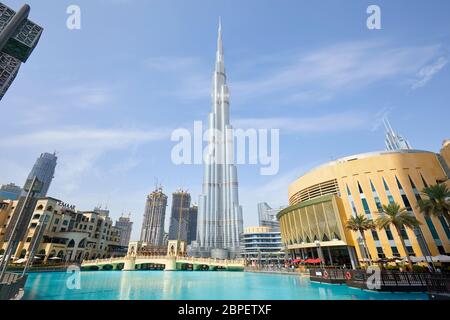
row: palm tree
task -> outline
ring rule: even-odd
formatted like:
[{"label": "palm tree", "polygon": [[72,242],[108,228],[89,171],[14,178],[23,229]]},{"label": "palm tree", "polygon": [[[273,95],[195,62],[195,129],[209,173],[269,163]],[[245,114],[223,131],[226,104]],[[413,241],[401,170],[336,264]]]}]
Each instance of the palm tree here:
[{"label": "palm tree", "polygon": [[401,208],[397,203],[393,202],[388,205],[383,205],[381,215],[376,221],[378,228],[381,229],[390,228],[392,225],[396,230],[400,240],[403,248],[406,254],[409,266],[412,271],[413,266],[412,262],[407,251],[404,239],[401,232],[402,228],[408,228],[413,229],[419,226],[420,222],[404,208]]},{"label": "palm tree", "polygon": [[450,191],[445,184],[438,184],[423,188],[422,194],[428,199],[422,199],[418,201],[418,207],[422,213],[423,213],[427,216],[432,215],[439,217],[444,217],[448,224],[450,224]]},{"label": "palm tree", "polygon": [[369,256],[369,260],[371,260],[370,253],[367,247],[365,235],[365,231],[372,230],[376,228],[376,227],[373,221],[366,218],[366,216],[361,214],[361,215],[352,216],[349,220],[348,220],[346,225],[347,229],[351,230],[355,232],[360,232],[362,238],[364,249]]}]

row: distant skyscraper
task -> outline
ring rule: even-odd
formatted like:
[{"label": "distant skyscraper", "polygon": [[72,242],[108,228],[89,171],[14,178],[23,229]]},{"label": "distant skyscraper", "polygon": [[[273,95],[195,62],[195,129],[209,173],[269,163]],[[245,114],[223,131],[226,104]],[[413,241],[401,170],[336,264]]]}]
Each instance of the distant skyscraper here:
[{"label": "distant skyscraper", "polygon": [[189,244],[197,239],[197,223],[198,207],[194,205],[189,208],[188,228],[187,239],[187,243]]},{"label": "distant skyscraper", "polygon": [[169,236],[167,232],[164,232],[163,237],[163,241],[162,245],[166,247],[167,247],[169,239]]},{"label": "distant skyscraper", "polygon": [[0,186],[0,201],[3,200],[17,200],[20,196],[23,191],[24,190],[20,187],[12,183],[9,184]]},{"label": "distant skyscraper", "polygon": [[231,257],[239,256],[240,246],[240,235],[243,231],[243,225],[242,208],[239,204],[237,168],[234,164],[233,154],[234,148],[234,142],[229,112],[229,92],[227,84],[224,63],[224,53],[222,41],[222,30],[220,22],[215,69],[213,77],[212,100],[212,111],[209,115],[209,129],[210,134],[208,138],[210,150],[205,166],[202,196],[199,197],[199,207],[197,241],[194,247],[200,256],[211,256],[212,249],[223,249],[213,251],[223,256],[228,251]]},{"label": "distant skyscraper", "polygon": [[55,170],[57,163],[57,157],[55,153],[54,154],[46,153],[42,153],[35,163],[29,175],[28,176],[27,180],[32,180],[36,176],[42,184],[42,188],[40,192],[36,194],[36,198],[41,198],[46,196],[51,183],[54,176]]},{"label": "distant skyscraper", "polygon": [[26,61],[36,46],[44,29],[27,19],[31,8],[26,4],[17,12],[0,2],[0,101],[14,80],[19,70],[21,63]]},{"label": "distant skyscraper", "polygon": [[94,212],[104,217],[108,217],[110,213],[110,211],[106,208],[108,207],[102,208],[101,204],[100,206],[95,207],[93,211]]},{"label": "distant skyscraper", "polygon": [[131,236],[133,222],[130,221],[130,217],[125,217],[121,216],[115,223],[115,227],[119,229],[120,231],[120,246],[128,246]]},{"label": "distant skyscraper", "polygon": [[167,200],[167,196],[163,193],[161,188],[158,188],[149,195],[147,197],[142,227],[140,240],[148,244],[157,246],[161,246],[163,243],[164,229],[164,225],[166,212]]},{"label": "distant skyscraper", "polygon": [[184,191],[179,191],[172,194],[172,200],[171,215],[169,231],[169,240],[181,240],[188,241],[188,229],[189,213],[191,201],[191,197],[190,194]]},{"label": "distant skyscraper", "polygon": [[412,149],[407,139],[400,135],[395,132],[392,128],[387,118],[384,118],[383,121],[385,127],[386,133],[386,137],[385,141],[386,145],[388,151],[403,150],[408,150]]},{"label": "distant skyscraper", "polygon": [[263,226],[272,228],[272,230],[277,231],[279,231],[280,227],[279,222],[277,219],[277,215],[283,208],[276,209],[272,209],[266,202],[262,203],[259,203],[258,206],[259,226]]}]

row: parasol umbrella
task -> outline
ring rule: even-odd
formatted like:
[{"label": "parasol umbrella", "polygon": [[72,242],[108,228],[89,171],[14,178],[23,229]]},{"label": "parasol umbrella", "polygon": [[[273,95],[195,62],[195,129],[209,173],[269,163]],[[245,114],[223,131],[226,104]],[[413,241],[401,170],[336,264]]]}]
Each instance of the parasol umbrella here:
[{"label": "parasol umbrella", "polygon": [[440,255],[432,257],[433,262],[442,262],[446,263],[450,262],[450,256],[444,255]]},{"label": "parasol umbrella", "polygon": [[52,257],[47,260],[62,260],[62,258],[58,257]]},{"label": "parasol umbrella", "polygon": [[424,256],[418,257],[410,256],[410,258],[413,263],[424,262],[430,262],[432,258],[432,257],[429,256],[425,257]]}]

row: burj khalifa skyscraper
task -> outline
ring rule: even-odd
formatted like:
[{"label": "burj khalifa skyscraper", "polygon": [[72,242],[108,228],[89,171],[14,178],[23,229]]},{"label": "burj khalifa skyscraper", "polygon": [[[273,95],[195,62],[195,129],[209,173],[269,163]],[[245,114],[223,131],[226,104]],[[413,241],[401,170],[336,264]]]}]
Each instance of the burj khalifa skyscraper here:
[{"label": "burj khalifa skyscraper", "polygon": [[218,40],[216,61],[212,87],[212,111],[209,115],[208,146],[209,151],[205,160],[203,191],[199,198],[199,207],[196,250],[201,256],[219,258],[238,257],[240,250],[240,236],[243,230],[242,208],[239,203],[237,169],[234,163],[234,137],[229,114],[230,109],[229,94],[225,70],[221,23],[219,22]]}]

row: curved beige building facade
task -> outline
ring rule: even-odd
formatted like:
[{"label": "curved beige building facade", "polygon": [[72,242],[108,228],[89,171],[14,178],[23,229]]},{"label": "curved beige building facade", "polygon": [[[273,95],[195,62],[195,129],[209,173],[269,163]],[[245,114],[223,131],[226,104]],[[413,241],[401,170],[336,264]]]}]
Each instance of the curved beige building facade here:
[{"label": "curved beige building facade", "polygon": [[449,183],[448,167],[442,156],[431,152],[415,150],[403,150],[356,155],[337,160],[318,167],[302,176],[289,186],[289,207],[279,213],[280,226],[283,241],[290,253],[297,256],[321,258],[328,262],[357,265],[361,261],[369,258],[373,260],[398,256],[406,256],[395,230],[377,230],[365,233],[369,253],[364,252],[359,233],[348,231],[345,226],[348,219],[355,214],[364,214],[370,219],[377,219],[381,206],[394,201],[411,211],[422,224],[419,230],[404,230],[408,255],[425,256],[427,251],[432,255],[450,253],[450,230],[445,220],[434,217],[426,218],[416,208],[421,190],[427,185],[432,185],[441,182]]}]

